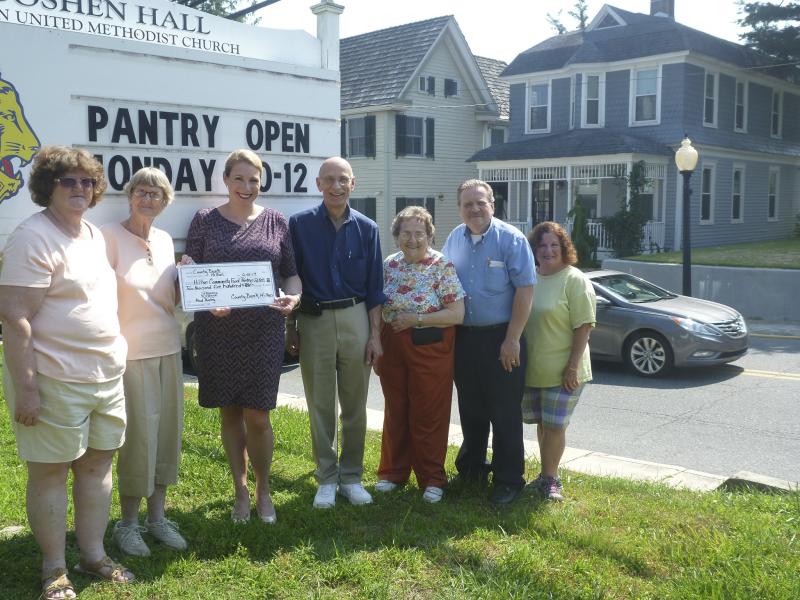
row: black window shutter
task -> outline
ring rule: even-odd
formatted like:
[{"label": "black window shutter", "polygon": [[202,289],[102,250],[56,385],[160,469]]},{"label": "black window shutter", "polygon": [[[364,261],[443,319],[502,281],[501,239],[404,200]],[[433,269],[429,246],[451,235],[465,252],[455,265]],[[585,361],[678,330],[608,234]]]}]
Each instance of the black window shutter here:
[{"label": "black window shutter", "polygon": [[427,211],[431,214],[432,220],[435,224],[435,197],[426,197],[425,200],[425,207]]},{"label": "black window shutter", "polygon": [[375,129],[376,119],[374,115],[364,117],[365,129],[365,156],[375,158],[376,154],[376,134]]},{"label": "black window shutter", "polygon": [[341,131],[340,129],[341,137],[341,145],[340,154],[343,158],[347,156],[347,134],[346,119],[342,118],[341,121]]},{"label": "black window shutter", "polygon": [[434,158],[434,149],[435,135],[434,133],[435,129],[434,124],[435,118],[426,118],[426,150],[425,155],[429,158]]},{"label": "black window shutter", "polygon": [[444,79],[444,93],[445,97],[455,96],[456,92],[456,81],[451,79]]},{"label": "black window shutter", "polygon": [[396,200],[396,209],[395,214],[397,214],[406,207],[407,203],[406,198],[404,197],[397,197]]},{"label": "black window shutter", "polygon": [[395,130],[396,128],[396,156],[398,157],[407,155],[406,146],[406,116],[399,114],[396,117]]},{"label": "black window shutter", "polygon": [[435,95],[435,77],[431,76],[430,75],[427,79],[427,90],[430,95]]}]

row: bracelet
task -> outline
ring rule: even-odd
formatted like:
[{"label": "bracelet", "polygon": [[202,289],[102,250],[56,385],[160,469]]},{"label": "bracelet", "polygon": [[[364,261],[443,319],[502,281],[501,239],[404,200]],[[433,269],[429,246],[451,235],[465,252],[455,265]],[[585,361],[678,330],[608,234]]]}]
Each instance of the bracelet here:
[{"label": "bracelet", "polygon": [[564,369],[566,370],[573,371],[577,372],[578,369],[575,367],[568,366]]},{"label": "bracelet", "polygon": [[420,327],[422,326],[423,322],[421,313],[417,313],[417,326]]}]

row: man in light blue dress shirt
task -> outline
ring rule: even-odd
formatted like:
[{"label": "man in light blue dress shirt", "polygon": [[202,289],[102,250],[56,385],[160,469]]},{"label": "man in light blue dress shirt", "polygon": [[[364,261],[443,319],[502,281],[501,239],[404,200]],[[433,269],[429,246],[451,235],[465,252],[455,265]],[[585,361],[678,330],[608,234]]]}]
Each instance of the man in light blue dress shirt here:
[{"label": "man in light blue dress shirt", "polygon": [[521,338],[533,302],[533,286],[536,282],[534,258],[528,241],[519,230],[494,217],[494,199],[491,187],[481,180],[467,180],[458,189],[458,201],[462,224],[450,233],[442,251],[453,263],[466,294],[464,324],[457,329],[455,353],[455,375],[460,417],[464,439],[456,461],[459,477],[465,480],[484,481],[489,469],[486,460],[490,424],[493,434],[491,469],[494,487],[489,500],[495,504],[510,504],[524,486],[524,453],[520,404],[523,392],[526,361],[525,343]]}]

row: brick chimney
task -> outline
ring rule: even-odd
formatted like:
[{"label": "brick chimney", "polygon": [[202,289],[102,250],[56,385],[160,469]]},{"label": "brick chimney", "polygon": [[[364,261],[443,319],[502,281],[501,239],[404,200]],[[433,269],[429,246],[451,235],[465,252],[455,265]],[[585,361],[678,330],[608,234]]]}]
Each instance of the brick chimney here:
[{"label": "brick chimney", "polygon": [[675,16],[674,6],[675,4],[675,0],[651,0],[650,5],[650,16],[656,16],[667,17],[674,20]]}]

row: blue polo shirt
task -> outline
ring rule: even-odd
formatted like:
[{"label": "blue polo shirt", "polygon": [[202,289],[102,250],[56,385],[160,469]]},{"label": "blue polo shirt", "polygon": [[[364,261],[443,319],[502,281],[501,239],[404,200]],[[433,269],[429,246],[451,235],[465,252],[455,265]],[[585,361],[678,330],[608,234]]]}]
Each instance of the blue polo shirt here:
[{"label": "blue polo shirt", "polygon": [[510,321],[515,289],[536,284],[535,262],[529,243],[519,229],[493,217],[487,231],[474,243],[469,229],[463,224],[454,229],[447,239],[441,252],[454,263],[460,281],[466,293],[464,326],[484,326],[502,323]]},{"label": "blue polo shirt", "polygon": [[348,206],[345,221],[337,231],[330,218],[326,207],[322,203],[316,207],[292,215],[288,221],[293,244],[297,269],[303,288],[303,293],[318,301],[329,301],[355,297],[365,299],[368,310],[384,303],[382,256],[377,223]]}]

